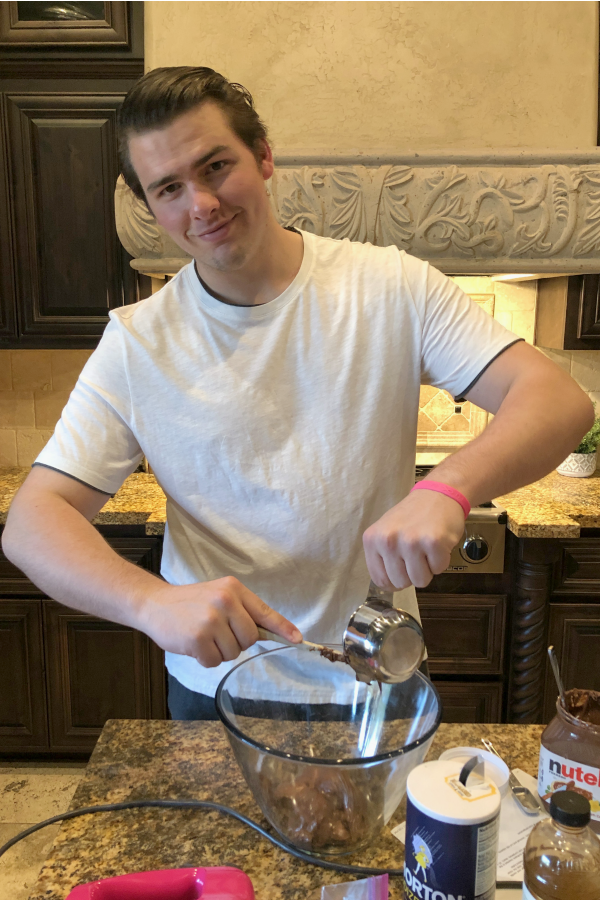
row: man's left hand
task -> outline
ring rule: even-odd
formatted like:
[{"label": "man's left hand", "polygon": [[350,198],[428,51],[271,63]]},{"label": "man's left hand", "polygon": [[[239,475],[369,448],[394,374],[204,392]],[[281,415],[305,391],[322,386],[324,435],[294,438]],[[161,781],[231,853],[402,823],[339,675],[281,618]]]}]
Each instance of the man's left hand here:
[{"label": "man's left hand", "polygon": [[434,575],[444,571],[449,565],[451,552],[464,534],[465,522],[463,510],[455,500],[437,492],[422,490],[409,495],[386,513],[364,532],[363,541],[369,574],[376,585],[389,590],[399,590],[412,585],[419,588],[427,587]]}]

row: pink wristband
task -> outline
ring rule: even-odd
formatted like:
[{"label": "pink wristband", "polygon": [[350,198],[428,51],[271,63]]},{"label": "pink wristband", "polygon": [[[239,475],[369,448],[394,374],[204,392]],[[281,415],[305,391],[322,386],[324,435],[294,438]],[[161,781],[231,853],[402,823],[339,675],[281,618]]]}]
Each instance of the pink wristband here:
[{"label": "pink wristband", "polygon": [[466,519],[471,509],[470,503],[462,493],[456,489],[446,484],[431,480],[422,480],[414,485],[410,492],[420,489],[435,491],[445,495],[456,501],[462,507]]}]

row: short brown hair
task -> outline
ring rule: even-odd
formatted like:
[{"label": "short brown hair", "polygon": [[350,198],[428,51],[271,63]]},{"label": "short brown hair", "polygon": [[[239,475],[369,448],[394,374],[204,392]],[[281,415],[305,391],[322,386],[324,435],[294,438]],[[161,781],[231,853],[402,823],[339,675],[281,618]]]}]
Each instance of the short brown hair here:
[{"label": "short brown hair", "polygon": [[130,159],[129,150],[129,140],[131,136],[167,126],[179,116],[209,100],[217,104],[227,116],[231,128],[243,143],[257,156],[260,140],[267,140],[267,129],[257,114],[251,93],[240,84],[230,82],[223,76],[208,67],[181,66],[157,68],[144,75],[127,94],[118,115],[118,141],[121,170],[125,181],[137,197],[145,201],[145,194]]}]

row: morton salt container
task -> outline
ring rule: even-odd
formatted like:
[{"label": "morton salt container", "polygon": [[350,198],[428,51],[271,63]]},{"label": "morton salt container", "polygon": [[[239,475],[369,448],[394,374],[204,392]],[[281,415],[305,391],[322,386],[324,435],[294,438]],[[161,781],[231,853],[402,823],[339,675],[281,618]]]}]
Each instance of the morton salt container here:
[{"label": "morton salt container", "polygon": [[415,768],[408,777],[404,876],[405,882],[404,900],[493,900],[495,893],[499,819],[501,797],[498,787],[470,771],[475,765],[476,757],[463,767],[454,760],[440,760],[423,763]]}]

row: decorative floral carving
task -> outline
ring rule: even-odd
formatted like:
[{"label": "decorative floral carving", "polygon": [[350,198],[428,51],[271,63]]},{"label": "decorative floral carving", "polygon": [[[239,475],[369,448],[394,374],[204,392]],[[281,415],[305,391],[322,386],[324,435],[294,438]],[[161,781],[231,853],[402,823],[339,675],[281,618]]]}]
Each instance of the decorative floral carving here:
[{"label": "decorative floral carving", "polygon": [[[324,187],[325,175],[319,170],[313,170],[308,167],[304,167],[291,173],[291,189],[284,195],[281,203],[279,219],[283,225],[294,227],[317,234],[323,235],[325,231],[325,209],[317,194],[317,189]],[[284,181],[277,178],[278,194],[283,192],[285,185]]]},{"label": "decorative floral carving", "polygon": [[381,185],[374,229],[374,243],[386,246],[393,244],[402,249],[408,249],[415,233],[410,210],[408,206],[408,194],[404,191],[398,191],[399,187],[408,183],[413,177],[412,167],[400,166],[381,167]]},{"label": "decorative floral carving", "polygon": [[[272,206],[281,222],[317,234],[398,247],[451,271],[500,271],[510,269],[512,260],[523,271],[600,270],[600,162],[570,162],[566,155],[546,159],[531,156],[523,161],[489,158],[434,162],[415,157],[410,166],[393,160],[380,164],[375,157],[366,165],[358,156],[355,164],[300,165],[282,160],[276,167],[272,182]],[[115,195],[118,234],[127,250],[137,258],[181,255],[145,207],[119,179]]]},{"label": "decorative floral carving", "polygon": [[444,260],[474,263],[501,260],[539,261],[540,269],[549,268],[548,260],[557,259],[561,264],[570,258],[595,257],[600,249],[600,165],[577,166],[562,162],[535,164],[450,164],[443,166],[416,163],[412,165],[342,165],[297,168],[282,166],[275,173],[280,198],[279,215],[284,224],[297,224],[319,234],[396,246],[443,266]]},{"label": "decorative floral carving", "polygon": [[585,194],[586,212],[585,220],[587,224],[582,228],[574,245],[573,252],[574,256],[585,256],[589,254],[597,254],[600,249],[600,166],[593,169],[582,169],[581,173],[586,186]]}]

